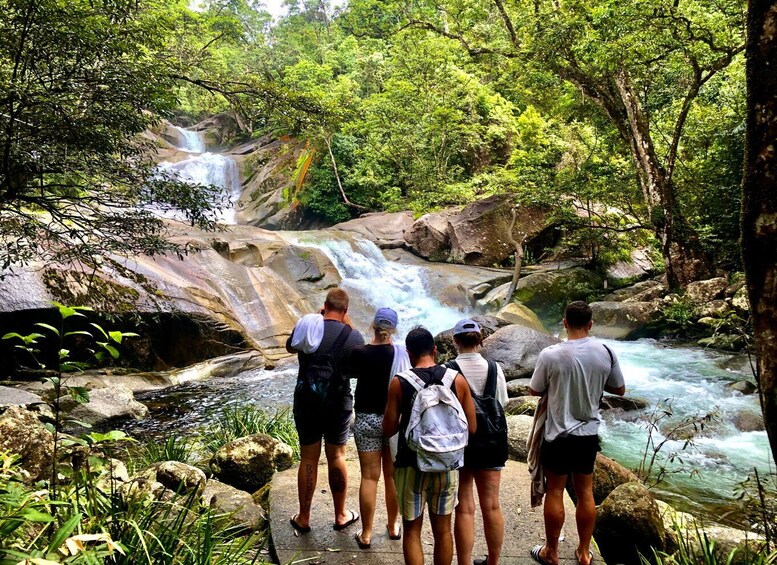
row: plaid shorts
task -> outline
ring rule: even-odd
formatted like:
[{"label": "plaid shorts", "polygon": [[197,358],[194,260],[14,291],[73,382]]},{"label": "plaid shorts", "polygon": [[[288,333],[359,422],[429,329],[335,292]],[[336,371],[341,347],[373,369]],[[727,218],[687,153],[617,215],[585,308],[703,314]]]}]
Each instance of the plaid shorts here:
[{"label": "plaid shorts", "polygon": [[452,513],[457,503],[457,496],[459,481],[459,470],[444,472],[422,472],[410,467],[400,467],[394,469],[394,476],[400,513],[405,520],[410,521],[417,519],[423,514],[424,505],[428,504],[430,512],[437,515],[447,515]]}]

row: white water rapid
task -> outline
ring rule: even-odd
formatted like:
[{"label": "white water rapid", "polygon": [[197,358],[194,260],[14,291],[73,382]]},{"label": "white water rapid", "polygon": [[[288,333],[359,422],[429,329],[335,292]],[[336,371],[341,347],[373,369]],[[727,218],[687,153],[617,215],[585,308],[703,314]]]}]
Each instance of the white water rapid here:
[{"label": "white water rapid", "polygon": [[220,154],[207,152],[203,136],[198,132],[176,127],[180,135],[179,139],[181,144],[178,148],[192,155],[187,158],[177,162],[162,161],[158,165],[158,169],[163,172],[170,173],[182,180],[191,184],[216,186],[222,188],[229,197],[230,205],[218,213],[216,217],[219,222],[225,224],[235,224],[235,205],[241,193],[242,188],[240,176],[237,164],[233,158]]},{"label": "white water rapid", "polygon": [[369,325],[371,315],[380,307],[392,307],[399,315],[398,335],[403,338],[413,326],[422,325],[435,334],[453,327],[457,321],[467,314],[444,305],[429,291],[425,271],[422,267],[397,263],[387,260],[380,249],[370,241],[343,236],[342,238],[330,237],[325,239],[313,234],[306,235],[303,231],[296,237],[298,245],[320,249],[325,253],[336,267],[342,278],[342,286],[348,291],[352,301],[351,311],[365,327]]}]

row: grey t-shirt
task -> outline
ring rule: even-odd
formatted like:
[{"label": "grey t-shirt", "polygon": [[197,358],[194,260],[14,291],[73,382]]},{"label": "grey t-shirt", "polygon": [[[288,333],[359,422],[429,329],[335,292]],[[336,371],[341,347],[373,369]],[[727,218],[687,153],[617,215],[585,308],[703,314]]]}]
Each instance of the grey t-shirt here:
[{"label": "grey t-shirt", "polygon": [[545,440],[550,441],[567,435],[584,436],[597,435],[601,420],[599,404],[604,391],[604,386],[619,387],[624,385],[624,379],[616,356],[603,344],[594,338],[588,337],[568,341],[548,347],[540,353],[530,384],[531,389],[539,393],[547,391],[548,397],[548,408],[545,426]]}]

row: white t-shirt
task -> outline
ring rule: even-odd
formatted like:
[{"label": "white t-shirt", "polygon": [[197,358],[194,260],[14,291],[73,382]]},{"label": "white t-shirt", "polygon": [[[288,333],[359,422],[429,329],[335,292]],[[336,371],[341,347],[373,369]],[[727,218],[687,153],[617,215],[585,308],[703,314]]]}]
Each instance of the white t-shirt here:
[{"label": "white t-shirt", "polygon": [[545,426],[545,440],[550,441],[567,435],[584,436],[597,435],[601,420],[599,404],[604,391],[604,386],[619,387],[624,385],[624,379],[616,356],[603,344],[594,338],[588,337],[569,341],[547,347],[540,354],[530,384],[532,390],[539,393],[547,391],[548,397],[548,408]]},{"label": "white t-shirt", "polygon": [[[464,353],[458,355],[455,360],[459,366],[463,375],[469,384],[473,392],[479,396],[483,395],[487,381],[488,363],[486,359],[479,353]],[[497,377],[496,398],[503,407],[508,399],[505,377],[501,367],[497,362]]]}]

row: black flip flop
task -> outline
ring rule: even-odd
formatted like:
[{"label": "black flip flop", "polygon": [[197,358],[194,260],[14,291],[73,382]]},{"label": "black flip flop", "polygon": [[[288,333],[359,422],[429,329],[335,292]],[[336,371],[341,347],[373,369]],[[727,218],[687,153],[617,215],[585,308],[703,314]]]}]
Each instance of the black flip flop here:
[{"label": "black flip flop", "polygon": [[531,549],[530,553],[532,558],[541,565],[553,565],[541,556],[541,549],[545,546],[541,544]]},{"label": "black flip flop", "polygon": [[354,534],[354,538],[357,543],[358,547],[363,550],[369,549],[371,547],[371,543],[364,543],[361,539],[360,537],[361,531]]},{"label": "black flip flop", "polygon": [[358,512],[349,511],[351,515],[351,519],[342,524],[335,523],[332,528],[336,531],[340,531],[345,529],[354,523],[359,520],[360,516]]},{"label": "black flip flop", "polygon": [[298,532],[302,534],[310,533],[311,529],[308,525],[308,527],[304,527],[298,524],[295,519],[298,515],[299,514],[295,514],[291,519],[290,517],[290,525]]},{"label": "black flip flop", "polygon": [[392,535],[389,528],[389,526],[387,523],[386,527],[388,536],[390,540],[400,540],[402,536],[401,531],[401,527],[399,533],[395,534],[397,535]]},{"label": "black flip flop", "polygon": [[[589,564],[594,562],[594,555],[592,551],[589,551]],[[576,555],[576,559],[579,564],[580,562],[578,557],[577,559],[577,553]]]}]

